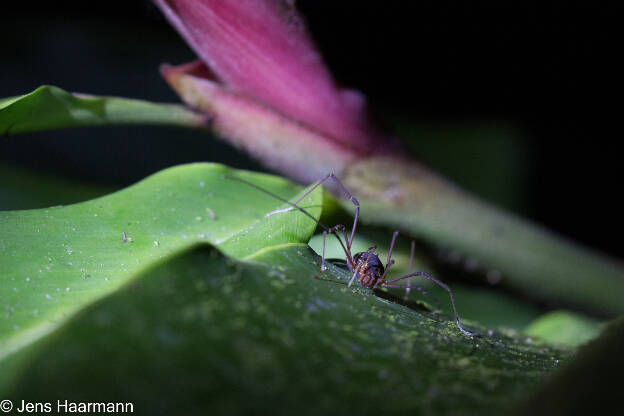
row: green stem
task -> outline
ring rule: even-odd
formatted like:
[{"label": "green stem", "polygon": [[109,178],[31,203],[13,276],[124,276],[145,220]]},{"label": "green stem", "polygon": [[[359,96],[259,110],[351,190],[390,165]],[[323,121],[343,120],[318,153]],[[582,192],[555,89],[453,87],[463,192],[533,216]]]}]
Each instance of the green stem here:
[{"label": "green stem", "polygon": [[192,127],[201,127],[206,125],[206,116],[192,111],[183,105],[173,104],[156,103],[140,100],[115,97],[101,97],[79,94],[73,94],[53,86],[42,86],[32,92],[22,96],[0,99],[0,135],[9,135],[28,132],[73,127],[107,125],[134,124],[146,124],[169,125]]},{"label": "green stem", "polygon": [[500,274],[505,284],[546,300],[554,300],[587,308],[608,315],[624,314],[624,266],[615,260],[578,245],[535,224],[505,212],[462,191],[412,161],[389,158],[370,158],[351,165],[341,174],[347,187],[359,198],[363,208],[361,214],[363,221],[395,227],[417,237],[423,238],[439,246],[457,250],[467,258],[477,260],[480,266],[491,272]]}]

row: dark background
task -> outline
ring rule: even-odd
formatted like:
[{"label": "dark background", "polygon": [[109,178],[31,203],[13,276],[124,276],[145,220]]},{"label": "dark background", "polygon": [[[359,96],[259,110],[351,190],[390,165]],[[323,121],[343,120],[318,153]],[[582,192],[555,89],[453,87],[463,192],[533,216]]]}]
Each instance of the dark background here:
[{"label": "dark background", "polygon": [[[619,78],[614,63],[621,49],[613,37],[618,9],[582,2],[567,1],[553,2],[499,1],[475,2],[445,1],[338,1],[300,0],[298,4],[328,64],[341,84],[363,90],[382,121],[406,140],[416,156],[476,193],[595,248],[624,258],[624,248],[620,242],[623,209],[619,145],[620,129],[616,122],[616,108],[622,107],[615,89]],[[195,58],[193,54],[150,2],[111,0],[104,2],[57,2],[43,6],[27,2],[2,9],[0,32],[3,47],[0,69],[0,96],[23,94],[43,84],[53,84],[68,90],[172,102],[179,101],[156,72],[160,62],[181,63]],[[224,162],[237,167],[259,169],[257,164],[203,133],[183,129],[135,126],[68,130],[24,135],[0,140],[0,161],[42,172],[117,187],[127,185],[167,166],[199,160]]]}]

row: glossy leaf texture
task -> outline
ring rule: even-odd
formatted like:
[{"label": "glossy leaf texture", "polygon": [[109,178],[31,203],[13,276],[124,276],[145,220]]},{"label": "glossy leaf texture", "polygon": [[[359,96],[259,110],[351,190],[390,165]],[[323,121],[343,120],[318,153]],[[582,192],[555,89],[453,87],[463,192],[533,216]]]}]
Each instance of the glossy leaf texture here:
[{"label": "glossy leaf texture", "polygon": [[0,135],[9,135],[34,131],[49,130],[61,128],[102,125],[131,124],[163,124],[193,127],[203,127],[206,122],[206,116],[198,114],[181,105],[157,103],[141,100],[116,97],[100,97],[83,94],[69,93],[57,87],[44,85],[25,95],[0,99]]},{"label": "glossy leaf texture", "polygon": [[[0,212],[0,297],[5,319],[0,320],[0,359],[57,327],[64,319],[85,305],[117,289],[138,273],[195,244],[210,243],[229,256],[243,258],[267,247],[307,241],[317,225],[310,218],[290,212],[265,218],[264,214],[284,204],[247,185],[225,177],[236,173],[221,165],[209,164],[191,164],[164,170],[128,188],[110,195],[79,204],[35,210]],[[299,188],[282,179],[266,175],[239,172],[243,178],[254,179],[263,187],[287,198],[295,196]],[[309,196],[310,212],[316,215],[320,212],[321,193],[315,192]]]},{"label": "glossy leaf texture", "polygon": [[[365,413],[415,410],[425,414],[491,414],[507,410],[536,390],[547,375],[568,358],[569,350],[542,344],[507,331],[489,330],[468,320],[467,326],[481,335],[474,338],[463,336],[449,317],[429,311],[424,304],[401,301],[402,296],[345,286],[351,274],[334,265],[318,280],[319,258],[306,244],[316,227],[315,222],[295,211],[265,217],[266,213],[286,205],[228,176],[240,177],[294,201],[304,191],[281,178],[232,170],[216,164],[194,164],[168,169],[124,190],[97,199],[65,207],[0,213],[0,297],[5,314],[0,323],[0,396],[13,399],[55,403],[58,399],[81,402],[131,401],[139,414],[204,414],[207,405],[216,413],[252,411],[280,413],[297,408],[304,414],[352,409]],[[322,192],[313,192],[302,204],[317,218],[320,214]]]},{"label": "glossy leaf texture", "polygon": [[528,396],[567,355],[564,351],[491,332],[475,338],[463,336],[450,319],[383,299],[367,289],[346,287],[350,274],[333,267],[323,280],[312,278],[318,272],[318,257],[303,243],[268,248],[242,261],[228,259],[209,248],[198,248],[147,271],[111,295],[86,308],[51,335],[5,360],[4,397],[56,403],[58,396],[73,402],[133,402],[136,414],[204,414],[208,407],[213,414],[252,413],[286,414],[296,409],[297,414],[403,412],[423,414],[501,414]]}]

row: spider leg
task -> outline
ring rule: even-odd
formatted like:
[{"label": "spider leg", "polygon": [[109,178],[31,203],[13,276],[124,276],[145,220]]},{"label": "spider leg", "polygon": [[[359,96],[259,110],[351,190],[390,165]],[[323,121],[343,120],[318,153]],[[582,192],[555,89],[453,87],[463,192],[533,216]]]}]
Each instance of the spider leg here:
[{"label": "spider leg", "polygon": [[321,273],[325,271],[326,269],[325,262],[325,258],[326,240],[327,232],[325,229],[322,234],[323,236],[322,255],[321,267],[320,271]]},{"label": "spider leg", "polygon": [[[415,250],[415,242],[413,239],[411,242],[409,268],[408,273],[412,273],[413,271],[414,262]],[[410,287],[412,278],[408,278],[408,283],[407,281],[408,286],[406,289],[406,297],[408,297],[411,289]],[[439,301],[436,299],[438,306],[439,308]],[[422,290],[421,293],[423,293]]]},{"label": "spider leg", "polygon": [[344,225],[339,224],[335,226],[324,230],[323,235],[322,258],[320,271],[314,277],[318,279],[320,276],[327,268],[325,264],[325,260],[326,238],[327,234],[333,234],[337,239],[343,249],[345,253],[347,264],[353,266],[353,261],[350,249],[345,246],[340,237],[336,232],[338,230],[342,230],[345,241],[347,238],[346,233]]},{"label": "spider leg", "polygon": [[[317,278],[326,269],[325,264],[325,258],[324,254],[327,234],[333,234],[337,239],[345,253],[347,263],[352,266],[353,261],[350,249],[353,239],[359,215],[359,203],[343,186],[332,172],[316,183],[316,184],[294,203],[276,194],[242,178],[226,175],[223,176],[224,179],[234,180],[245,184],[289,205],[289,208],[276,210],[265,215],[267,217],[279,212],[284,212],[296,209],[314,221],[324,230],[323,249],[323,253],[321,267],[321,271],[314,277]],[[356,207],[356,214],[353,228],[350,240],[344,225],[337,225],[330,228],[321,222],[306,210],[298,205],[308,195],[330,177],[334,179],[345,193],[347,194]],[[336,231],[343,230],[344,243]]]},{"label": "spider leg", "polygon": [[388,281],[383,283],[383,287],[407,288],[407,286],[397,285],[392,285],[392,283],[412,277],[418,276],[422,276],[430,280],[439,286],[446,290],[449,295],[454,314],[455,319],[458,327],[463,334],[473,337],[475,334],[468,331],[463,327],[460,321],[457,311],[456,307],[453,293],[449,286],[437,279],[432,276],[426,272],[414,272]]},{"label": "spider leg", "polygon": [[331,178],[346,195],[349,200],[355,205],[355,212],[353,225],[350,237],[346,238],[346,245],[348,249],[351,249],[359,217],[360,206],[358,200],[354,197],[350,193],[336,176],[334,173],[329,173],[315,183],[313,187],[311,188],[288,208],[275,210],[265,215],[268,216],[278,213],[286,212],[296,208],[295,206],[297,205],[315,189]]},{"label": "spider leg", "polygon": [[380,280],[380,281],[384,281],[392,264],[395,262],[391,260],[396,240],[399,234],[399,231],[394,231],[390,246],[386,263],[386,268]]},{"label": "spider leg", "polygon": [[432,300],[434,302],[435,302],[437,308],[440,309],[441,305],[440,300],[435,296],[426,291],[427,290],[423,287],[418,285],[406,285],[408,286],[400,285],[388,285],[384,283],[381,284],[382,287],[397,288],[413,289],[417,290],[418,292]]},{"label": "spider leg", "polygon": [[347,287],[350,287],[354,281],[357,275],[357,271],[358,270],[354,271],[353,275],[348,284]]}]

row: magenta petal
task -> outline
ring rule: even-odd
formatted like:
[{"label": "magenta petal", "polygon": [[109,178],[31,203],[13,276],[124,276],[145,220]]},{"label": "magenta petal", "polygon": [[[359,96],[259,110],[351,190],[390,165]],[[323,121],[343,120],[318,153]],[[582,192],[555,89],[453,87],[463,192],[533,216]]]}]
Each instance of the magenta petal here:
[{"label": "magenta petal", "polygon": [[235,146],[243,149],[272,169],[288,173],[291,177],[304,183],[313,182],[328,172],[336,170],[340,171],[355,161],[359,155],[352,148],[340,144],[306,125],[294,120],[246,95],[234,91],[211,79],[210,74],[200,60],[192,63],[178,66],[164,65],[161,69],[163,76],[188,105],[211,117],[211,128],[220,136]]},{"label": "magenta petal", "polygon": [[359,93],[338,88],[310,39],[303,23],[293,5],[294,1],[280,0],[155,0],[168,19],[219,79],[232,89],[246,94],[272,107],[293,119],[300,121],[344,144],[358,149],[364,153],[371,152],[379,143],[380,134],[369,121],[363,96]]}]

